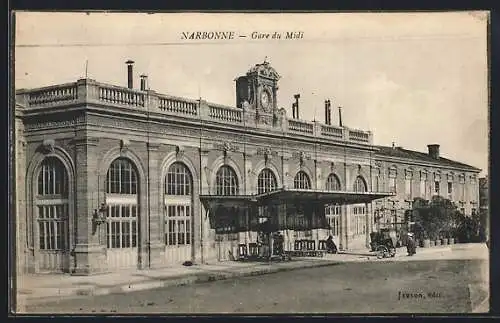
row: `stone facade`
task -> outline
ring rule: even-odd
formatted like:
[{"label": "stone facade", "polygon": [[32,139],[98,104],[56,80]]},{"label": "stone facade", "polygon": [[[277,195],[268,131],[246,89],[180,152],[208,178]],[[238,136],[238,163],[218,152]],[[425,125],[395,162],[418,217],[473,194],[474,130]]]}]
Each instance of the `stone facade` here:
[{"label": "stone facade", "polygon": [[[369,204],[341,206],[338,242],[343,249],[366,247],[369,232],[376,229],[374,213],[378,213],[382,207],[401,210],[412,206],[406,202],[421,194],[419,181],[422,171],[429,175],[425,188],[431,188],[431,177],[439,173],[442,190],[446,189],[449,181],[457,184],[464,175],[466,196],[453,191],[452,200],[465,204],[464,211],[470,213],[479,199],[476,177],[479,170],[466,165],[458,167],[443,165],[440,161],[426,162],[416,159],[395,158],[383,154],[373,145],[371,132],[289,118],[276,104],[277,74],[265,62],[245,75],[254,88],[245,93],[240,87],[238,97],[245,98],[238,108],[164,95],[154,92],[118,87],[86,79],[72,83],[37,89],[18,91],[16,99],[16,197],[17,261],[20,270],[30,272],[70,272],[76,274],[92,274],[134,267],[139,269],[180,264],[186,260],[202,263],[228,260],[228,250],[235,252],[239,242],[253,239],[252,233],[241,233],[234,237],[216,234],[200,201],[200,195],[216,194],[216,174],[223,165],[230,166],[236,177],[238,194],[245,195],[257,194],[258,177],[263,169],[270,169],[277,180],[277,187],[293,188],[295,175],[302,170],[310,178],[311,189],[326,190],[328,175],[335,174],[343,191],[353,192],[357,177],[362,177],[368,191],[389,192],[390,171],[395,168],[396,196]],[[67,177],[67,195],[60,199],[39,196],[42,164],[50,158],[62,163]],[[137,177],[137,190],[133,194],[116,196],[109,193],[108,173],[113,162],[119,158],[131,164]],[[41,251],[41,244],[46,245],[53,229],[39,217],[43,206],[63,202],[68,207],[59,230],[65,250]],[[137,217],[116,229],[130,246],[122,254],[109,247],[115,237],[110,232],[111,223],[99,220],[101,216],[110,220],[113,205],[131,205]],[[164,212],[175,204],[183,212],[193,212],[184,232],[190,240],[190,245],[165,246],[171,230]],[[188,197],[178,202],[176,196],[166,196],[167,171],[175,162],[184,166],[189,174],[191,189]],[[353,222],[354,207],[364,207],[359,221]],[[409,177],[412,172],[411,193],[405,193],[405,178]],[[312,236],[319,240],[326,232],[315,232]]]}]

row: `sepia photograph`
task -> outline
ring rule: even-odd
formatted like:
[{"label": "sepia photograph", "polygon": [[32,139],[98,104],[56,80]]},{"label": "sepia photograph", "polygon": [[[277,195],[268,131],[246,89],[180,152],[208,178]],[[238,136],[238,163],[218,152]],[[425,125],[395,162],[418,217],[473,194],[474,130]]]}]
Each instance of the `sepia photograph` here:
[{"label": "sepia photograph", "polygon": [[16,12],[12,29],[11,167],[13,180],[11,221],[10,306],[12,314],[118,315],[123,314],[243,314],[440,314],[489,313],[490,307],[489,120],[489,11],[433,12],[101,12]]}]

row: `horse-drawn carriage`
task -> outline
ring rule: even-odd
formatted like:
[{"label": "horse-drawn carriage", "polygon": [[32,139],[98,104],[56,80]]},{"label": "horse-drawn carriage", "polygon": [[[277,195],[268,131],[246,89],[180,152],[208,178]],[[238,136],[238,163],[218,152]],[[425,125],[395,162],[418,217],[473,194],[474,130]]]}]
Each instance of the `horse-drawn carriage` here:
[{"label": "horse-drawn carriage", "polygon": [[377,253],[377,258],[382,259],[380,258],[394,257],[396,253],[397,235],[395,230],[387,229],[382,229],[378,232],[372,232],[370,235],[371,241],[370,246],[371,244],[371,251]]}]

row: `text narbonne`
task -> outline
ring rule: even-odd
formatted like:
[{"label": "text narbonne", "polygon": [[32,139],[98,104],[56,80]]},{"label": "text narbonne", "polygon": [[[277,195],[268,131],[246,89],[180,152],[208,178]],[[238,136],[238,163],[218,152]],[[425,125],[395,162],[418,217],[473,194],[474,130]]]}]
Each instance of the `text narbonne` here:
[{"label": "text narbonne", "polygon": [[193,32],[181,32],[181,40],[232,40],[236,38],[249,38],[253,40],[260,40],[273,39],[277,40],[282,39],[304,39],[304,32],[300,31],[282,32],[251,32],[248,36],[243,34],[238,35],[233,31],[197,31]]}]

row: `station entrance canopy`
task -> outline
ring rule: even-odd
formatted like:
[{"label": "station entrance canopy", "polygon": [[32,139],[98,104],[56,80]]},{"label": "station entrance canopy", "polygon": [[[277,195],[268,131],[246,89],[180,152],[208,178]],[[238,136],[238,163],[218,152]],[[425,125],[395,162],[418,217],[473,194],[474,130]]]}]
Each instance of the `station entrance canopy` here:
[{"label": "station entrance canopy", "polygon": [[329,229],[325,214],[325,205],[332,204],[346,205],[351,204],[368,203],[377,199],[394,196],[392,193],[332,191],[297,189],[280,189],[261,194],[228,196],[214,195],[201,195],[200,199],[208,213],[211,226],[217,232],[271,231],[284,230],[289,229],[294,230]]}]

